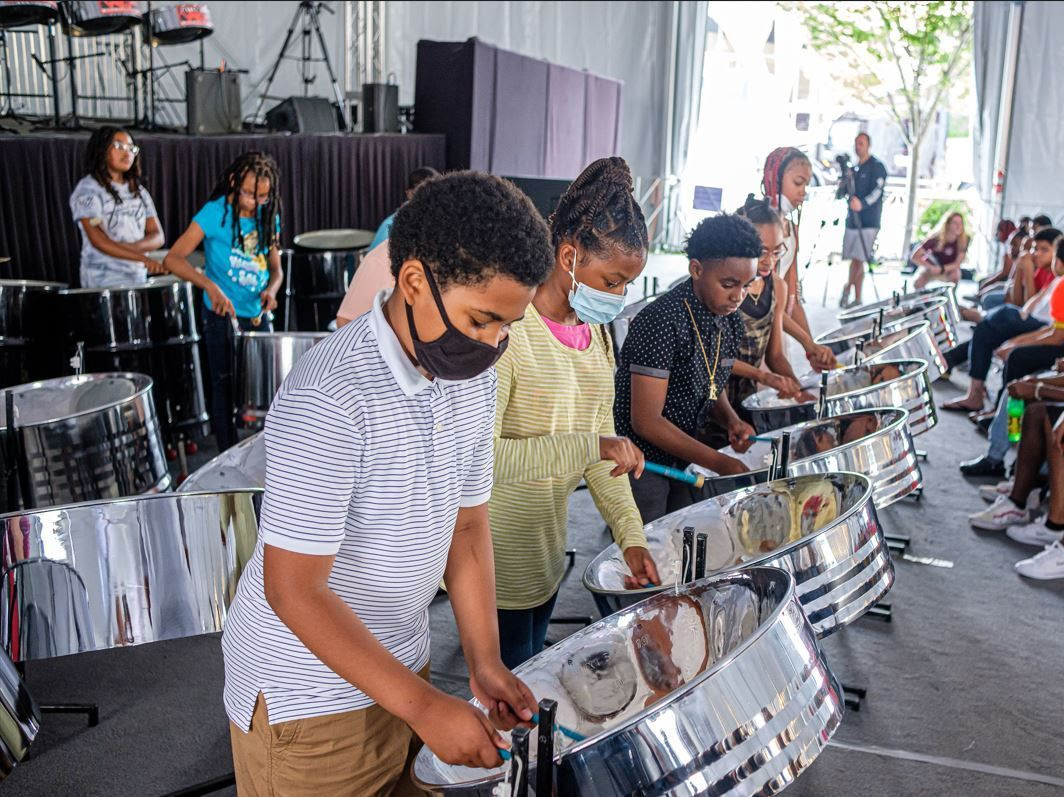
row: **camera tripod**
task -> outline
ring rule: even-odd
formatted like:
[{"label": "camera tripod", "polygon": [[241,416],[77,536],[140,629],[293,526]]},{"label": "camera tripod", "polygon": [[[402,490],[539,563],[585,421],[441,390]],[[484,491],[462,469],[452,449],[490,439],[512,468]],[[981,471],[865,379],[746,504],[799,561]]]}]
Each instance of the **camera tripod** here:
[{"label": "camera tripod", "polygon": [[[284,60],[298,60],[300,64],[300,75],[303,86],[303,95],[307,96],[309,86],[316,80],[316,76],[311,74],[310,64],[323,62],[331,84],[334,96],[333,104],[336,109],[341,129],[346,129],[343,96],[330,62],[327,45],[323,35],[320,23],[320,14],[323,10],[330,14],[334,13],[327,3],[310,0],[301,0],[288,29],[280,52],[272,67],[254,115],[254,120],[257,124],[262,118],[263,105],[267,99],[280,101],[286,98],[269,95],[271,88],[280,66]],[[301,27],[301,50],[299,58],[288,56],[287,52],[292,42],[297,26]],[[313,55],[313,37],[316,37],[321,53],[320,58]]]}]

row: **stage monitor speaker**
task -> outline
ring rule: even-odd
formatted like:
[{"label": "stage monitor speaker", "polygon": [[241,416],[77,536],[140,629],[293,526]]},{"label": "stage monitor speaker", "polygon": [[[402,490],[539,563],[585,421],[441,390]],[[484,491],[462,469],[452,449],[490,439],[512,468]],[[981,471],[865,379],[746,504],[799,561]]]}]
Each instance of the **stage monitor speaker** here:
[{"label": "stage monitor speaker", "polygon": [[187,128],[189,134],[221,134],[242,132],[242,118],[240,88],[240,73],[233,71],[207,70],[188,70],[186,76]]},{"label": "stage monitor speaker", "polygon": [[363,132],[369,133],[376,132],[396,133],[400,132],[399,114],[399,85],[391,84],[368,83],[362,84],[363,120]]},{"label": "stage monitor speaker", "polygon": [[332,133],[341,131],[336,107],[328,99],[317,97],[289,97],[266,113],[266,121],[269,131],[285,131],[299,133]]},{"label": "stage monitor speaker", "polygon": [[530,198],[533,204],[545,220],[554,212],[561,197],[569,187],[571,181],[567,180],[535,177],[507,176],[504,178],[510,181]]}]

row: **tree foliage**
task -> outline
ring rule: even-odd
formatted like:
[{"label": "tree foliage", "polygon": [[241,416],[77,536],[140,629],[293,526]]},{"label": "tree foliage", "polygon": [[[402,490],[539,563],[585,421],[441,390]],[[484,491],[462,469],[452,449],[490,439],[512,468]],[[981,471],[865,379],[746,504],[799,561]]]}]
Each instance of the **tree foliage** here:
[{"label": "tree foliage", "polygon": [[875,0],[869,2],[812,3],[804,2],[797,5],[814,48],[846,65],[847,75],[844,79],[853,93],[867,103],[887,108],[909,145],[921,141],[937,110],[954,85],[958,75],[968,68],[971,56],[972,4],[969,0],[930,0],[926,1]]}]

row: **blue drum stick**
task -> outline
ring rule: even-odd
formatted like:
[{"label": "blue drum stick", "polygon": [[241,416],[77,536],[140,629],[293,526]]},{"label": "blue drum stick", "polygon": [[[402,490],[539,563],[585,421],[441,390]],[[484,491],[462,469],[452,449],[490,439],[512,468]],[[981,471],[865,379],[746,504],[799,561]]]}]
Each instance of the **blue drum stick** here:
[{"label": "blue drum stick", "polygon": [[644,464],[645,471],[686,483],[700,489],[704,484],[704,477],[700,474],[691,474],[681,470],[647,461]]}]

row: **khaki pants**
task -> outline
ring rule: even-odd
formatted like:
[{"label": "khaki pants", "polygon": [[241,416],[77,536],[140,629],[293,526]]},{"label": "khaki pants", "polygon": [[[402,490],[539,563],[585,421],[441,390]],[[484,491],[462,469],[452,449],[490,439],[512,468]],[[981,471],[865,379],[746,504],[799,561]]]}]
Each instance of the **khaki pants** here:
[{"label": "khaki pants", "polygon": [[[359,797],[425,795],[410,781],[409,766],[422,744],[406,723],[376,705],[360,710],[269,725],[265,698],[260,694],[256,703],[250,731],[246,733],[231,723],[230,730],[238,797],[283,797],[305,795],[312,797]],[[428,680],[427,666],[419,675]]]}]

